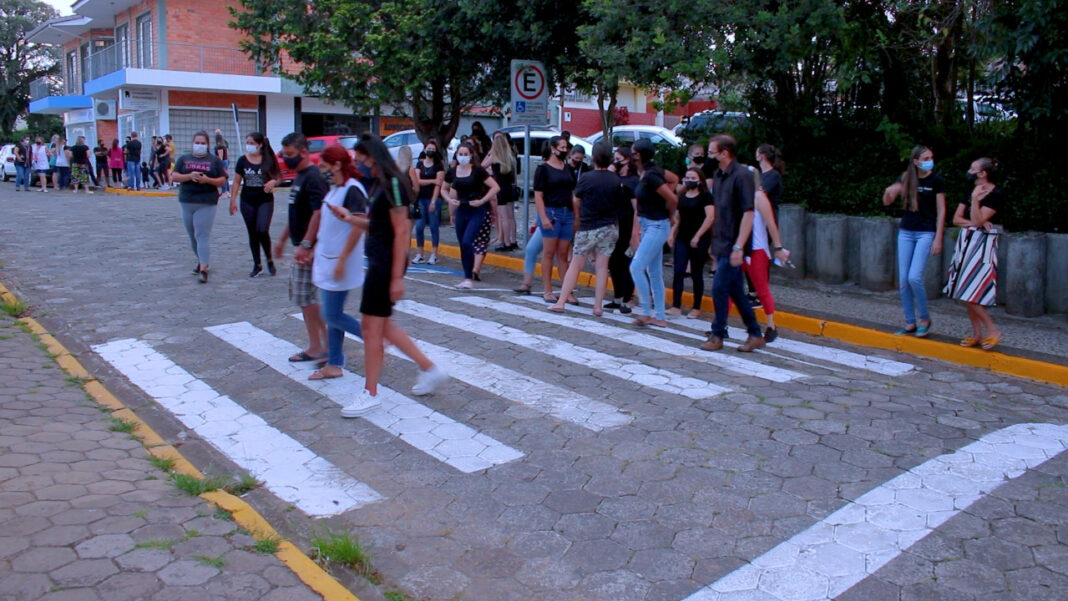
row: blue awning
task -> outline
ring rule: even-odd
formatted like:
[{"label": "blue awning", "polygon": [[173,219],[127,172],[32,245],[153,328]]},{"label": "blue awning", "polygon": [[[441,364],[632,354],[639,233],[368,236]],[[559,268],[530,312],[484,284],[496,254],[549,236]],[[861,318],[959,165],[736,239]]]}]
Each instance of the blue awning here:
[{"label": "blue awning", "polygon": [[49,96],[33,101],[29,105],[29,112],[32,114],[48,114],[59,115],[72,110],[93,108],[93,102],[91,96],[77,95],[66,95],[64,96]]}]

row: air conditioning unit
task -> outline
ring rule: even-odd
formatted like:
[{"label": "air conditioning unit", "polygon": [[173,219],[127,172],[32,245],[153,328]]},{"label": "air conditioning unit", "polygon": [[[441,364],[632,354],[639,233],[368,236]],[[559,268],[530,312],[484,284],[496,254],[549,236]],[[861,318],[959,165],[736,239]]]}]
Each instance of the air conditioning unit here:
[{"label": "air conditioning unit", "polygon": [[94,115],[96,120],[117,120],[116,109],[116,102],[112,100],[98,100],[94,102]]}]

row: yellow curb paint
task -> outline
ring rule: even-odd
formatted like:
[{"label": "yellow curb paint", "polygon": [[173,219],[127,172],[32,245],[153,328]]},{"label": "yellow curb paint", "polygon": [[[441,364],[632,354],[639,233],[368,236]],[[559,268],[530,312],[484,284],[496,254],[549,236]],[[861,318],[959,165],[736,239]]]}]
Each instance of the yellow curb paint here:
[{"label": "yellow curb paint", "polygon": [[[777,311],[775,315],[776,327],[816,336],[825,337],[862,346],[891,350],[945,361],[961,365],[983,368],[1000,373],[1068,387],[1068,366],[973,348],[963,348],[956,344],[908,336],[897,336],[889,332],[839,322],[829,321],[798,314]],[[488,254],[483,264],[491,265],[522,272],[524,261],[515,257]],[[455,258],[459,258],[459,248],[452,245],[440,244],[437,254]],[[579,285],[590,286],[595,282],[595,275],[584,271],[579,279]],[[702,312],[714,312],[714,306],[711,298],[705,297],[702,303]],[[683,292],[683,306],[692,306],[693,300],[692,292]],[[755,308],[758,319],[766,319],[763,311]],[[673,293],[665,287],[666,299]],[[536,274],[541,274],[540,262],[536,267]],[[737,315],[737,309],[732,307],[732,314]],[[553,276],[559,276],[556,269]]]},{"label": "yellow curb paint", "polygon": [[[146,423],[105,388],[99,381],[95,380],[58,340],[53,337],[33,318],[28,317],[19,319],[36,335],[49,339],[45,343],[53,354],[57,355],[54,359],[69,375],[92,379],[82,387],[94,400],[113,411],[110,416],[136,424],[134,434],[140,438],[149,454],[156,457],[173,460],[172,471],[197,478],[204,478],[203,474],[176,449],[167,443]],[[282,539],[275,555],[303,582],[325,601],[359,601],[359,599],[292,543]],[[262,534],[261,538],[268,537],[280,538],[276,530],[253,508],[241,499],[223,491],[213,491],[199,496],[231,513],[237,523],[250,532]],[[7,302],[16,302],[17,298],[0,282],[0,296]]]},{"label": "yellow curb paint", "polygon": [[174,197],[178,194],[167,191],[157,191],[145,190],[139,191],[107,187],[109,188],[105,188],[105,193],[121,195],[134,196],[163,197]]}]

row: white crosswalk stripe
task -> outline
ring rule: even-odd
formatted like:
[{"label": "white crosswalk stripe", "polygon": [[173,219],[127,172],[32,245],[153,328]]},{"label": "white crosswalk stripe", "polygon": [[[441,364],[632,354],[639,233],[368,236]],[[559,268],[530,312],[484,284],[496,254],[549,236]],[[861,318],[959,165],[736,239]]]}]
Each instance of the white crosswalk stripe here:
[{"label": "white crosswalk stripe", "polygon": [[[465,473],[479,471],[520,458],[522,453],[445,415],[431,409],[400,393],[379,384],[377,397],[382,404],[379,408],[362,418],[395,436],[413,447]],[[250,355],[282,374],[330,399],[340,405],[344,405],[359,392],[362,379],[345,370],[345,378],[310,381],[306,369],[289,362],[287,357],[300,351],[296,346],[246,322],[204,328],[209,332]]]},{"label": "white crosswalk stripe", "polygon": [[456,328],[471,333],[503,341],[554,357],[559,360],[579,364],[608,375],[630,381],[640,385],[694,399],[709,398],[731,390],[725,387],[644,364],[634,360],[615,356],[546,336],[532,334],[492,321],[452,312],[416,302],[404,300],[394,306],[396,311],[416,316],[429,316],[436,323]]},{"label": "white crosswalk stripe", "polygon": [[[632,418],[610,405],[507,368],[487,361],[412,337],[413,342],[436,364],[445,369],[453,378],[496,395],[513,402],[538,409],[560,419],[571,422],[589,430],[597,431],[630,423]],[[387,353],[407,361],[412,361],[407,355],[391,346]],[[359,341],[356,336],[346,333],[346,338]],[[303,316],[296,312],[291,317],[303,320]]]},{"label": "white crosswalk stripe", "polygon": [[331,516],[382,499],[381,495],[365,484],[355,479],[229,398],[220,394],[143,341],[127,339],[94,346],[93,350],[208,443],[259,480],[275,495],[313,517]]},{"label": "white crosswalk stripe", "polygon": [[634,345],[640,348],[655,350],[672,355],[713,365],[717,367],[738,373],[777,382],[786,382],[805,377],[804,374],[724,353],[710,353],[691,346],[687,346],[649,334],[631,329],[625,329],[594,320],[582,319],[536,309],[526,306],[503,302],[480,297],[454,297],[453,301],[514,315],[520,315],[526,318],[560,326]]}]

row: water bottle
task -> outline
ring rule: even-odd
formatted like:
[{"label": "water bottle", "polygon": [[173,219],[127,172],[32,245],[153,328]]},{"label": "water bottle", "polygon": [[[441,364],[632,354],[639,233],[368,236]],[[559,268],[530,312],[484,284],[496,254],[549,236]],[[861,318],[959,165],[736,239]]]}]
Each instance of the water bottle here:
[{"label": "water bottle", "polygon": [[783,253],[786,255],[786,259],[784,260],[777,258],[778,257],[773,258],[773,264],[779,268],[786,267],[792,269],[796,268],[794,264],[790,260],[790,254],[791,254],[789,250],[783,249]]}]

